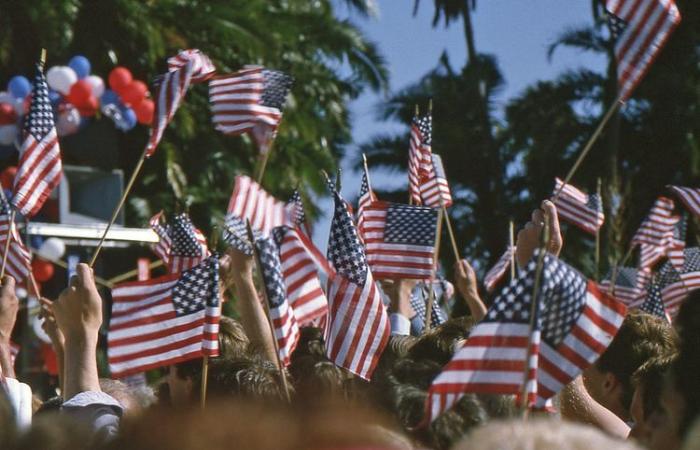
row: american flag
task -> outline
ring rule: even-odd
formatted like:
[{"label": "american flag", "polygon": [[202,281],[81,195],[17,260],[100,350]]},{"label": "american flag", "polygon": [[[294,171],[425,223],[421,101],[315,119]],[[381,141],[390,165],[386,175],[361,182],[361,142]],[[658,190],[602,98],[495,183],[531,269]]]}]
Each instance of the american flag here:
[{"label": "american flag", "polygon": [[700,216],[700,189],[696,188],[683,187],[679,186],[667,186],[671,191],[678,196],[682,202],[691,213],[697,216]]},{"label": "american flag", "polygon": [[409,194],[414,204],[418,205],[422,204],[421,191],[422,179],[428,176],[431,164],[432,119],[431,115],[427,115],[422,117],[415,116],[412,121],[410,135],[408,164]]},{"label": "american flag", "polygon": [[649,268],[665,256],[671,257],[675,265],[682,265],[682,256],[673,251],[682,250],[685,245],[685,231],[686,223],[683,216],[673,214],[675,205],[672,199],[660,196],[655,202],[648,215],[632,238],[632,243],[640,245],[640,267]]},{"label": "american flag", "polygon": [[488,292],[492,292],[496,286],[508,270],[510,267],[515,251],[515,246],[509,246],[507,249],[497,262],[484,276],[484,286]]},{"label": "american flag", "polygon": [[359,196],[356,220],[357,220],[357,228],[361,239],[365,242],[365,210],[369,207],[371,203],[377,200],[377,199],[370,186],[369,181],[369,176],[366,169],[363,174]]},{"label": "american flag", "polygon": [[671,322],[671,316],[667,313],[663,303],[660,285],[653,280],[649,285],[647,289],[646,295],[639,306],[639,310],[665,319],[669,322]]},{"label": "american flag", "polygon": [[282,117],[282,112],[285,102],[293,83],[293,77],[279,71],[269,70],[259,66],[248,66],[241,71],[212,79],[209,84],[211,109],[213,113],[213,120],[216,129],[227,135],[237,135],[250,132],[262,152],[266,151],[274,137]]},{"label": "american flag", "polygon": [[658,274],[662,297],[666,310],[671,316],[675,316],[681,304],[688,296],[691,292],[700,288],[700,247],[692,247],[684,249],[685,261],[682,270],[678,271],[669,261],[662,266]]},{"label": "american flag", "polygon": [[[626,309],[621,303],[599,291],[595,283],[587,280],[574,269],[554,257],[545,255],[534,329],[530,328],[530,316],[537,257],[533,258],[519,277],[502,290],[482,321],[473,328],[467,341],[434,381],[430,388],[426,405],[426,422],[432,421],[458,401],[464,393],[520,394],[525,380],[524,374],[527,367],[527,391],[529,404],[543,405],[566,385],[594,362],[607,347],[623,321]],[[530,360],[526,360],[528,341],[531,345]]]},{"label": "american flag", "polygon": [[31,217],[37,214],[53,190],[60,182],[62,175],[62,165],[59,145],[52,108],[48,93],[48,86],[43,71],[43,63],[37,63],[29,112],[24,122],[24,139],[21,146],[18,167],[14,182],[13,193],[11,203],[20,213],[27,217]]},{"label": "american flag", "polygon": [[177,273],[191,268],[199,264],[210,255],[205,237],[199,229],[195,228],[187,214],[183,213],[175,215],[172,224],[165,225],[161,223],[162,212],[154,216],[150,222],[152,228],[159,237],[159,241],[153,248],[154,252],[161,258],[166,265],[170,273]]},{"label": "american flag", "polygon": [[[427,304],[429,296],[429,288],[428,284],[421,283],[417,287],[411,294],[410,299],[410,305],[414,310],[417,317],[424,321],[427,314]],[[436,292],[431,310],[431,329],[434,329],[447,321],[447,316],[439,304],[438,297]],[[438,284],[437,280],[433,285]],[[421,334],[424,330],[420,330]]]},{"label": "american flag", "polygon": [[295,314],[287,299],[287,290],[285,286],[280,259],[279,249],[270,236],[256,240],[256,246],[261,268],[261,276],[263,280],[271,318],[274,330],[274,337],[277,343],[279,358],[283,366],[289,365],[292,354],[299,340],[300,334]]},{"label": "american flag", "polygon": [[276,227],[272,233],[279,248],[279,256],[281,263],[282,276],[286,290],[289,303],[293,309],[296,321],[300,326],[304,326],[321,317],[325,316],[328,311],[328,301],[322,289],[318,274],[318,270],[314,260],[320,258],[327,263],[325,259],[299,228],[294,229],[286,227]]},{"label": "american flag", "polygon": [[326,339],[328,356],[335,364],[348,370],[364,379],[369,380],[388,342],[390,334],[390,326],[388,316],[380,293],[369,269],[363,247],[360,241],[352,218],[344,201],[337,192],[333,183],[328,180],[335,201],[334,214],[331,225],[328,249],[328,259],[337,272],[330,280],[329,297],[329,313]]},{"label": "american flag", "polygon": [[164,132],[182,103],[191,83],[199,83],[207,80],[215,74],[215,68],[209,58],[203,53],[196,49],[182,50],[175,56],[168,59],[168,72],[157,78],[155,89],[155,104],[154,117],[146,150],[146,156],[150,157],[155,151],[162,138]]},{"label": "american flag", "polygon": [[587,194],[570,184],[564,184],[562,180],[556,177],[554,193],[561,191],[559,196],[555,198],[554,202],[556,206],[559,217],[578,227],[585,232],[595,235],[603,224],[605,218],[603,212],[603,207],[601,199],[597,194]]},{"label": "american flag", "polygon": [[363,210],[363,234],[366,250],[367,260],[374,276],[380,279],[406,278],[411,279],[428,279],[434,274],[434,255],[439,211],[429,207],[397,204],[377,200]]},{"label": "american flag", "polygon": [[119,284],[112,289],[113,303],[108,335],[108,357],[111,374],[115,379],[155,368],[174,364],[203,356],[218,356],[218,332],[220,313],[219,280],[219,267],[217,255],[212,255],[199,265],[179,274],[169,274],[155,279]]},{"label": "american flag", "polygon": [[[651,275],[649,269],[639,269],[632,267],[620,267],[615,274],[612,269],[600,283],[600,289],[608,293],[629,306],[640,299],[644,294]],[[615,278],[615,285],[613,290],[612,281],[613,275]]]},{"label": "american flag", "polygon": [[8,235],[10,240],[5,269],[8,275],[12,276],[18,284],[25,281],[31,270],[31,254],[24,244],[13,220],[11,222],[10,206],[4,198],[0,198],[0,251],[4,251],[6,246]]},{"label": "american flag", "polygon": [[632,92],[645,75],[676,26],[680,23],[681,17],[674,0],[606,0],[605,6],[610,16],[611,27],[615,40],[615,57],[617,65],[617,72],[619,96],[623,101],[629,98]]},{"label": "american flag", "polygon": [[442,161],[439,155],[432,153],[428,171],[428,175],[421,180],[421,195],[424,205],[435,208],[450,207],[453,202]]},{"label": "american flag", "polygon": [[294,226],[301,227],[305,226],[306,220],[303,202],[300,194],[298,190],[295,190],[292,196],[288,202],[287,202],[293,222]]}]

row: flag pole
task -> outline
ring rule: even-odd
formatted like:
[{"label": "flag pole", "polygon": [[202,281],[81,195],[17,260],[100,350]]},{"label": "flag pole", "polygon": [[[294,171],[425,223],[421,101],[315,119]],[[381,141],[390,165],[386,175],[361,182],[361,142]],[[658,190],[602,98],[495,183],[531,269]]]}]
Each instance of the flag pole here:
[{"label": "flag pole", "polygon": [[549,218],[545,215],[543,231],[542,232],[542,242],[539,250],[535,274],[531,303],[527,350],[526,357],[524,361],[523,378],[520,402],[520,411],[523,419],[527,419],[528,407],[527,388],[531,370],[534,369],[530,364],[533,354],[532,348],[533,346],[533,335],[536,325],[536,318],[538,314],[541,278],[546,252],[547,243],[549,239]]},{"label": "flag pole", "polygon": [[514,231],[514,224],[513,220],[509,220],[509,235],[510,257],[510,267],[511,281],[515,280],[516,275],[515,262],[515,252],[514,250],[515,246]]},{"label": "flag pole", "polygon": [[609,108],[603,118],[583,149],[580,153],[577,159],[565,178],[561,186],[555,193],[552,202],[556,201],[559,197],[565,185],[569,183],[581,164],[592,148],[594,143],[598,140],[604,128],[617,111],[624,103],[622,99],[618,98]]},{"label": "flag pole", "polygon": [[[262,293],[264,310],[268,321],[277,362],[285,395],[287,401],[291,403],[291,399],[288,384],[283,363],[280,357],[278,343],[275,335],[275,331],[269,308],[269,302],[266,289],[264,288],[260,290]],[[256,268],[259,274],[262,274],[262,266],[259,253],[256,245],[255,244],[255,238],[249,220],[246,219],[247,233],[253,249]]]},{"label": "flag pole", "polygon": [[366,155],[365,153],[362,154],[363,160],[363,164],[366,177],[369,191],[371,192],[373,191],[372,189],[368,166]]},{"label": "flag pole", "polygon": [[424,334],[430,331],[431,325],[432,308],[435,297],[434,282],[436,275],[440,247],[442,224],[442,214],[438,211],[435,238],[435,242],[433,258],[433,266],[429,282],[429,291],[427,303],[425,320],[423,332]]},{"label": "flag pole", "polygon": [[[414,117],[418,117],[420,113],[419,105],[415,103],[414,108]],[[409,200],[409,205],[413,205],[413,196],[411,195],[410,184],[410,180],[409,182],[409,190],[408,194]],[[409,129],[409,148],[410,146],[410,142],[412,133],[411,128],[412,130],[412,122]],[[409,158],[411,157],[409,153]]]},{"label": "flag pole", "polygon": [[119,213],[124,205],[127,197],[133,188],[135,181],[142,168],[144,163],[147,158],[148,146],[146,146],[135,167],[128,183],[117,205],[113,211],[113,213],[101,237],[89,263],[90,268],[93,267],[106,239],[108,233],[115,222]]},{"label": "flag pole", "polygon": [[272,140],[269,146],[260,156],[259,161],[260,161],[256,176],[256,182],[261,185],[262,180],[269,158],[271,152],[273,148],[274,140]]},{"label": "flag pole", "polygon": [[[596,231],[595,238],[595,253],[594,257],[595,267],[595,279],[597,283],[600,279],[600,231],[601,227],[598,227]],[[601,184],[602,182],[600,176],[597,180],[597,195],[599,200],[602,199],[601,194]]]},{"label": "flag pole", "polygon": [[9,251],[12,227],[14,226],[15,217],[16,213],[14,209],[10,213],[10,217],[9,219],[3,256],[2,261],[2,265],[0,269],[0,279],[4,278],[6,266]]},{"label": "flag pole", "polygon": [[205,409],[208,380],[209,357],[207,355],[203,355],[202,366],[202,377],[201,382],[200,401],[200,405],[201,409]]}]

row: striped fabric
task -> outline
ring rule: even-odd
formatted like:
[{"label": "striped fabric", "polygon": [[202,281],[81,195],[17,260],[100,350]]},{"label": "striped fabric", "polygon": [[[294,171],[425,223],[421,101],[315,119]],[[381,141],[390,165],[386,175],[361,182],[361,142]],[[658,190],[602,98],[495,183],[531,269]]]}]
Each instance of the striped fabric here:
[{"label": "striped fabric", "polygon": [[555,193],[561,192],[554,200],[559,217],[586,232],[595,235],[603,224],[605,218],[603,212],[603,206],[600,197],[596,194],[587,194],[570,184],[564,184],[562,180],[555,178]]},{"label": "striped fabric", "polygon": [[453,201],[441,158],[438,154],[433,153],[431,156],[431,162],[427,176],[422,179],[421,186],[421,196],[423,204],[434,208],[450,207]]},{"label": "striped fabric", "polygon": [[700,216],[700,189],[696,188],[683,187],[679,186],[667,186],[670,191],[674,193],[682,202],[690,212],[696,216]]},{"label": "striped fabric", "polygon": [[483,280],[485,288],[488,292],[492,292],[493,290],[509,269],[515,252],[515,246],[509,246],[508,248],[493,267],[486,273]]},{"label": "striped fabric", "polygon": [[240,175],[236,177],[234,189],[227,208],[227,215],[242,219],[243,223],[249,219],[252,228],[266,237],[275,226],[294,226],[294,218],[293,210],[290,206],[268,194],[262,187],[248,176]]}]

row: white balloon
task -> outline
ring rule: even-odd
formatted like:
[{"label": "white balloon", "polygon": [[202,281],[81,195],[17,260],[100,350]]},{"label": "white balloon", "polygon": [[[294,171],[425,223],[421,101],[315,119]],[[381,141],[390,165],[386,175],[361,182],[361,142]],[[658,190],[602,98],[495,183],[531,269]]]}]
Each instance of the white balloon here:
[{"label": "white balloon", "polygon": [[43,342],[47,344],[51,344],[50,337],[43,331],[42,324],[45,319],[41,318],[40,319],[38,315],[31,318],[31,322],[32,328],[36,336]]},{"label": "white balloon", "polygon": [[0,103],[7,103],[14,104],[16,99],[10,94],[6,91],[2,91],[1,93],[0,91]]},{"label": "white balloon", "polygon": [[19,299],[23,299],[27,297],[29,295],[28,294],[27,290],[22,287],[19,286],[15,288],[15,294]]},{"label": "white balloon", "polygon": [[43,242],[43,243],[38,250],[37,254],[41,257],[48,260],[59,260],[65,253],[66,248],[64,243],[61,239],[57,238],[50,238]]},{"label": "white balloon", "polygon": [[105,90],[104,82],[101,77],[94,75],[89,75],[86,79],[92,88],[92,92],[95,97],[99,99],[103,94]]},{"label": "white balloon", "polygon": [[17,125],[5,125],[0,127],[0,144],[5,145],[9,145],[13,143],[17,135]]},{"label": "white balloon", "polygon": [[64,136],[72,134],[78,131],[81,119],[79,111],[71,105],[59,112],[56,124],[57,132],[59,136]]},{"label": "white balloon", "polygon": [[67,66],[54,66],[49,69],[46,76],[49,87],[65,95],[69,94],[70,88],[78,79],[77,75],[74,70]]},{"label": "white balloon", "polygon": [[15,99],[14,102],[14,107],[17,115],[22,117],[25,113],[25,99]]}]

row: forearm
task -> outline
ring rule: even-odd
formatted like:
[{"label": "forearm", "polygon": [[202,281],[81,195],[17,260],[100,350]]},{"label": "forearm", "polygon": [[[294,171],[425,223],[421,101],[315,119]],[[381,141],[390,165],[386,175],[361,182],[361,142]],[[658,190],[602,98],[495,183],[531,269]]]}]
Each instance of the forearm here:
[{"label": "forearm", "polygon": [[256,291],[251,275],[244,275],[236,278],[234,288],[238,300],[236,304],[237,310],[241,320],[241,323],[252,345],[262,351],[267,359],[277,364],[277,357],[268,319]]},{"label": "forearm", "polygon": [[59,386],[61,393],[65,392],[65,355],[64,350],[62,346],[58,347],[59,346],[54,345],[54,352],[56,357],[57,367],[57,373]]},{"label": "forearm", "polygon": [[486,314],[487,309],[484,303],[479,296],[478,292],[471,292],[462,296],[466,302],[470,312],[472,316],[475,320],[480,321]]},{"label": "forearm", "polygon": [[80,337],[70,338],[66,337],[66,344],[64,358],[64,366],[63,395],[64,399],[69,399],[81,392],[90,391],[101,391],[99,383],[96,358],[97,336],[93,337]]},{"label": "forearm", "polygon": [[12,362],[10,342],[9,339],[0,339],[0,365],[1,373],[5,376],[11,378],[16,378],[16,376]]},{"label": "forearm", "polygon": [[629,426],[622,420],[609,410],[601,405],[592,398],[586,389],[581,376],[580,376],[563,388],[560,397],[560,406],[562,417],[568,420],[590,424],[614,436],[626,439],[630,430]]}]

